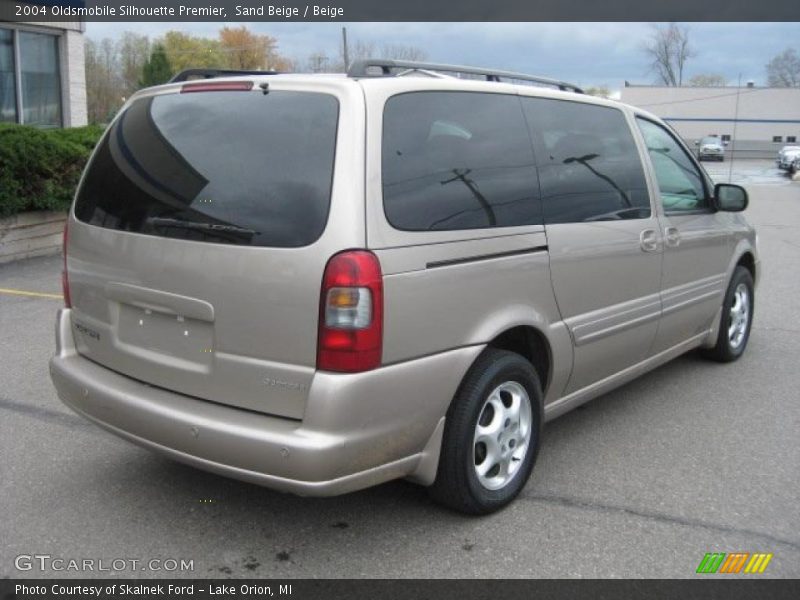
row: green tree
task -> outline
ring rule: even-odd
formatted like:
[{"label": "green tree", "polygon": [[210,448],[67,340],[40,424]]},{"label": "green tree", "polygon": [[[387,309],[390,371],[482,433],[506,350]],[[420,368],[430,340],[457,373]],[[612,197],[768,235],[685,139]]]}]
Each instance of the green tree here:
[{"label": "green tree", "polygon": [[237,28],[225,27],[219,31],[220,51],[224,53],[227,66],[233,69],[275,69],[283,71],[288,70],[286,61],[277,52],[277,40],[269,35],[254,34],[244,25]]},{"label": "green tree", "polygon": [[170,65],[176,73],[186,69],[195,68],[225,68],[227,63],[219,40],[194,36],[178,31],[173,30],[167,32],[160,41],[163,47]]},{"label": "green tree", "polygon": [[152,52],[149,58],[142,68],[142,77],[139,83],[141,87],[148,87],[162,84],[168,82],[172,75],[172,70],[164,46],[158,42],[154,47]]}]

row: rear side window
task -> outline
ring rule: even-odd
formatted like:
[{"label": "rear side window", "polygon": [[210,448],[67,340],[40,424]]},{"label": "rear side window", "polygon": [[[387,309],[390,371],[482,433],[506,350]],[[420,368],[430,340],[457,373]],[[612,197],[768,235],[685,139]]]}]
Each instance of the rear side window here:
[{"label": "rear side window", "polygon": [[524,113],[529,124],[538,165],[545,222],[550,224],[648,218],[651,212],[650,201],[642,164],[630,129],[622,112],[613,108],[568,101],[522,97]]},{"label": "rear side window", "polygon": [[541,224],[542,220],[533,154],[518,98],[514,96],[486,93],[446,92],[417,92],[395,96],[387,101],[384,113],[382,165],[384,210],[389,222],[397,229],[415,231],[438,230],[459,230]]},{"label": "rear side window", "polygon": [[324,231],[329,209],[339,103],[332,95],[275,90],[269,93],[216,91],[151,96],[134,102],[116,122],[101,143],[85,177],[76,202],[76,215],[81,221],[107,228],[172,238],[254,246],[297,247],[313,243]]}]

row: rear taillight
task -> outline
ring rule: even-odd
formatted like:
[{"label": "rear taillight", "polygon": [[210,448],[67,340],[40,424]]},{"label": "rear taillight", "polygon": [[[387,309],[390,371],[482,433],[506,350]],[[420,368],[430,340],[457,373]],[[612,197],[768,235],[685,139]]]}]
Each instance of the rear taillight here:
[{"label": "rear taillight", "polygon": [[62,290],[64,302],[67,308],[71,308],[71,300],[67,264],[67,250],[69,233],[68,230],[68,219],[64,226],[62,249],[63,259],[62,282]]},{"label": "rear taillight", "polygon": [[320,305],[317,368],[321,370],[343,372],[363,372],[377,367],[381,364],[383,313],[383,288],[380,264],[376,256],[370,252],[362,250],[351,250],[335,255],[328,261],[323,278]]}]

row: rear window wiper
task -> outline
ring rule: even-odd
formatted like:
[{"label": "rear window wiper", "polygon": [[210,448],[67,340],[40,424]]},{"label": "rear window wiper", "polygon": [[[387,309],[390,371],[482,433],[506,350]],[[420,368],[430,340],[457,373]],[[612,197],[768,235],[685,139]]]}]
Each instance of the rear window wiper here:
[{"label": "rear window wiper", "polygon": [[240,227],[233,225],[191,221],[179,219],[159,217],[151,217],[146,220],[148,224],[159,227],[166,227],[190,229],[205,231],[226,232],[243,234],[248,235],[258,235],[257,231]]}]

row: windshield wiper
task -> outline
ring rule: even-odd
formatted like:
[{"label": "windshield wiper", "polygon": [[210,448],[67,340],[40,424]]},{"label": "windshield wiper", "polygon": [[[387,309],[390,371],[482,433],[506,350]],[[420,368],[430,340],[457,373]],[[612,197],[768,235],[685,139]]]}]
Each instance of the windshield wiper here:
[{"label": "windshield wiper", "polygon": [[171,218],[157,217],[151,217],[147,219],[147,223],[155,226],[176,228],[191,229],[205,231],[237,233],[247,235],[257,235],[259,232],[249,229],[243,228],[233,225],[191,221]]}]

